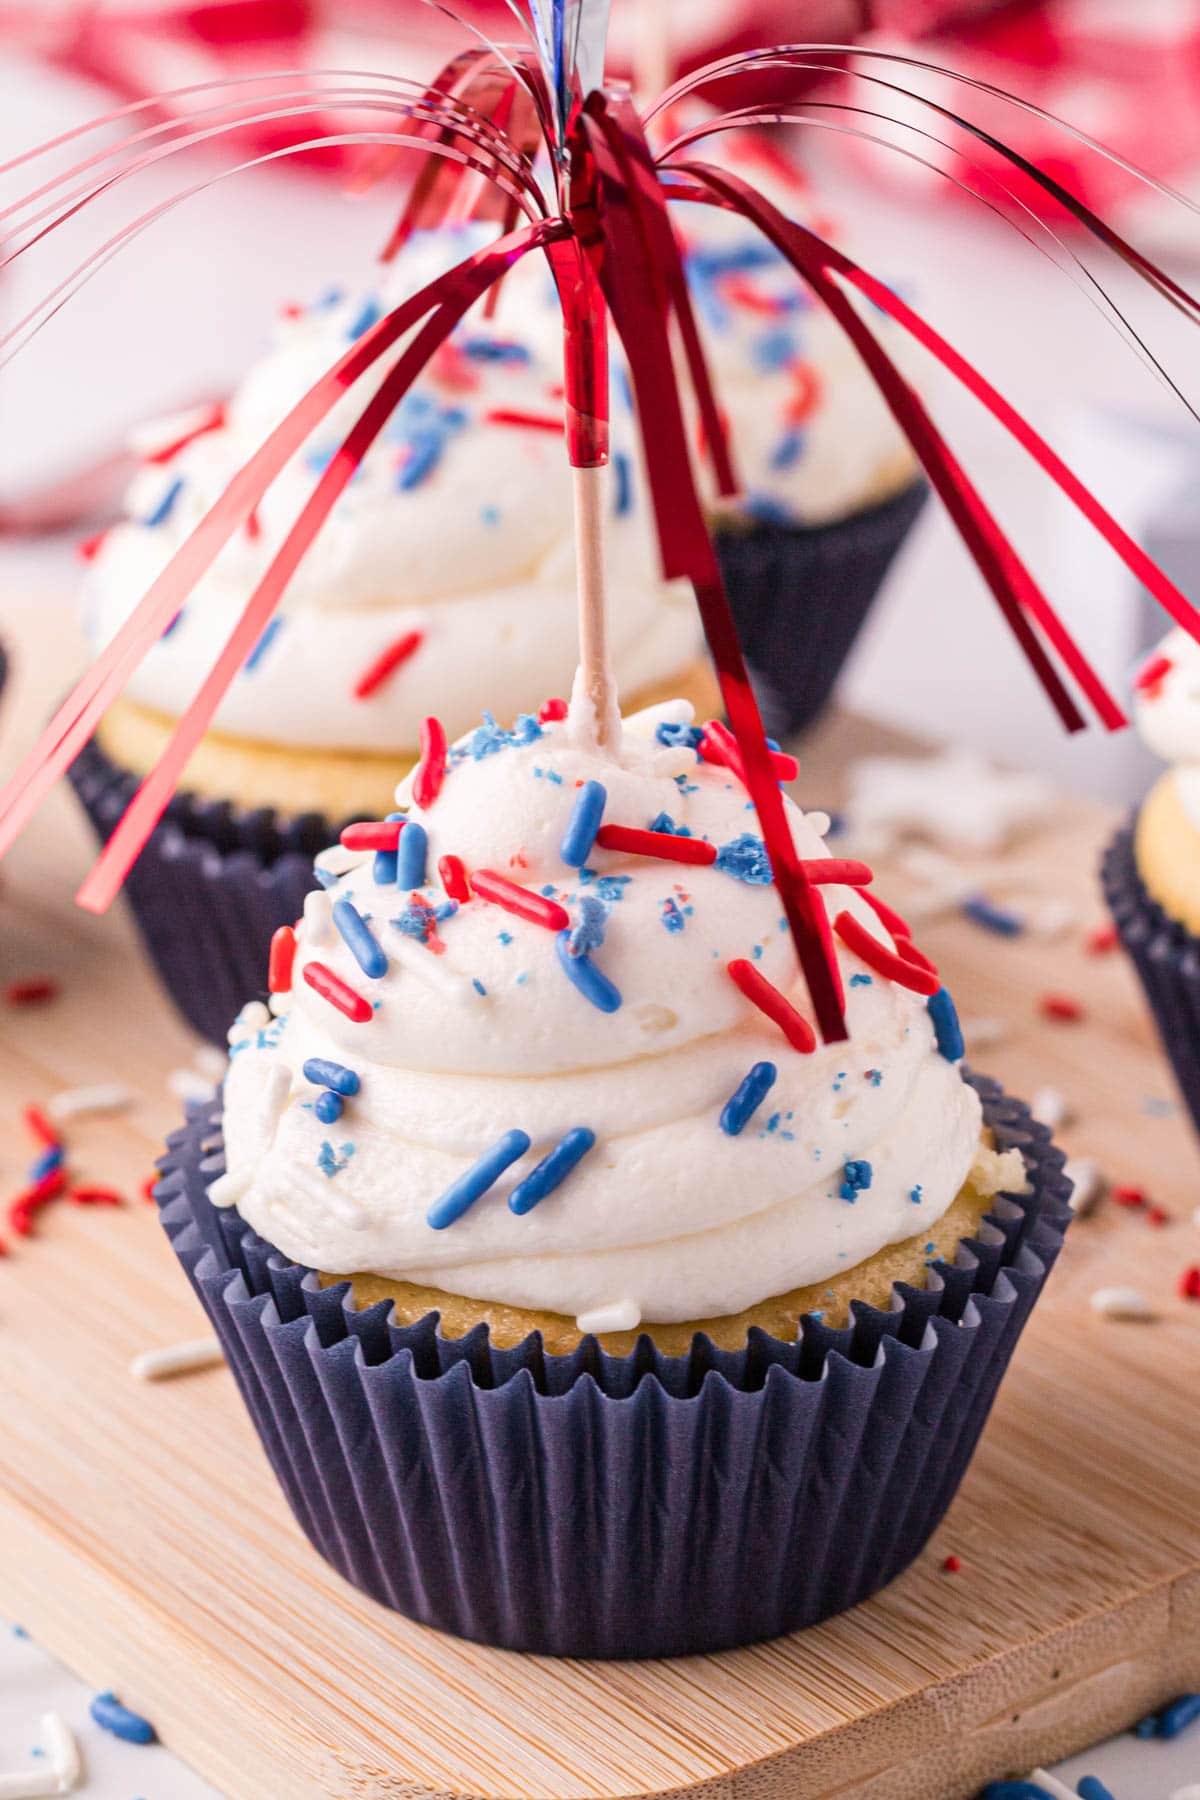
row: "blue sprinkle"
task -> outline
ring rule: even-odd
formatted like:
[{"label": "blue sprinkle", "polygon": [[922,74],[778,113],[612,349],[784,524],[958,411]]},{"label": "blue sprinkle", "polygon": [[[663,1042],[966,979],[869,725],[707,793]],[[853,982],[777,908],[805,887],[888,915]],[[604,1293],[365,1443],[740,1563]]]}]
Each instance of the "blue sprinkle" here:
[{"label": "blue sprinkle", "polygon": [[982,1792],[979,1800],[1053,1800],[1046,1790],[1029,1779],[991,1782]]},{"label": "blue sprinkle", "polygon": [[675,723],[664,721],[657,725],[655,731],[656,741],[666,747],[686,747],[696,750],[703,737],[703,728],[685,723]]},{"label": "blue sprinkle", "polygon": [[396,885],[398,857],[397,851],[377,851],[374,856],[372,873],[374,884],[382,886]]},{"label": "blue sprinkle", "polygon": [[435,908],[424,902],[414,899],[405,907],[404,911],[389,922],[402,934],[424,943],[428,941],[443,909]]},{"label": "blue sprinkle", "polygon": [[612,465],[615,481],[614,511],[617,516],[627,515],[632,507],[632,475],[629,457],[623,452],[616,452],[612,458]]},{"label": "blue sprinkle", "polygon": [[342,1115],[344,1102],[340,1094],[330,1090],[324,1090],[319,1095],[314,1104],[315,1115],[322,1123],[331,1124],[337,1121]]},{"label": "blue sprinkle", "polygon": [[746,495],[745,508],[749,516],[759,523],[782,525],[791,525],[791,516],[786,507],[772,497],[760,492],[752,492]]},{"label": "blue sprinkle", "polygon": [[440,463],[443,447],[443,438],[441,434],[430,431],[415,434],[410,441],[409,453],[399,471],[396,480],[397,490],[404,492],[410,491],[423,483]]},{"label": "blue sprinkle", "polygon": [[567,1132],[550,1153],[513,1189],[508,1202],[511,1211],[520,1216],[528,1213],[543,1199],[558,1188],[596,1142],[595,1133],[587,1127],[577,1127]]},{"label": "blue sprinkle", "polygon": [[604,940],[607,918],[607,909],[601,900],[592,896],[583,896],[579,902],[580,918],[570,932],[569,945],[570,954],[574,957],[586,955],[602,946]]},{"label": "blue sprinkle", "polygon": [[565,928],[557,934],[556,941],[559,961],[574,986],[595,1007],[605,1013],[612,1013],[620,1008],[622,1001],[619,991],[585,955],[573,955],[570,946],[571,932]]},{"label": "blue sprinkle", "polygon": [[577,793],[560,848],[561,857],[569,866],[580,868],[586,864],[602,820],[607,798],[607,791],[603,784],[593,779],[586,781]]},{"label": "blue sprinkle", "polygon": [[661,810],[650,822],[649,829],[653,831],[684,837],[689,837],[693,835],[689,827],[682,824],[677,824],[671,814]]},{"label": "blue sprinkle", "polygon": [[944,987],[927,1000],[927,1009],[934,1028],[938,1051],[945,1059],[954,1062],[961,1060],[965,1049],[962,1033],[954,1003],[948,991]]},{"label": "blue sprinkle", "polygon": [[96,1695],[89,1707],[90,1716],[96,1725],[125,1742],[145,1746],[157,1742],[156,1730],[150,1722],[122,1705],[110,1690]]},{"label": "blue sprinkle", "polygon": [[1096,1776],[1085,1776],[1080,1779],[1076,1790],[1080,1800],[1115,1800],[1111,1792]]},{"label": "blue sprinkle", "polygon": [[[720,1129],[729,1136],[738,1136],[777,1080],[777,1066],[769,1061],[761,1061],[754,1064],[723,1108],[719,1118]],[[777,1113],[768,1129],[773,1129],[779,1118]]]},{"label": "blue sprinkle", "polygon": [[423,886],[426,880],[427,856],[427,833],[424,826],[410,820],[401,833],[397,853],[397,866],[396,883],[400,889],[409,890]]},{"label": "blue sprinkle", "polygon": [[923,1193],[923,1186],[918,1184],[910,1190],[909,1197],[910,1201],[915,1204],[921,1204]]},{"label": "blue sprinkle", "polygon": [[368,297],[347,330],[348,341],[355,341],[373,327],[382,316],[382,310],[378,301],[373,297]]},{"label": "blue sprinkle", "polygon": [[10,1628],[11,1635],[18,1640],[29,1640],[29,1632],[22,1625],[14,1623]]},{"label": "blue sprinkle", "polygon": [[[335,926],[364,974],[373,979],[379,979],[388,972],[388,957],[366,922],[348,899],[341,899],[333,903],[332,915]],[[410,826],[402,836],[407,836]]]},{"label": "blue sprinkle", "polygon": [[314,865],[312,873],[315,880],[321,888],[328,889],[336,886],[338,878],[332,871]]},{"label": "blue sprinkle", "polygon": [[627,410],[633,411],[633,396],[628,373],[623,364],[618,364],[612,372],[613,382]]},{"label": "blue sprinkle", "polygon": [[65,1158],[65,1148],[61,1145],[50,1145],[43,1150],[32,1164],[28,1172],[29,1181],[36,1182],[61,1168]]},{"label": "blue sprinkle", "polygon": [[472,758],[477,761],[506,747],[508,735],[496,722],[493,715],[485,710],[483,723],[473,732],[469,747]]},{"label": "blue sprinkle", "polygon": [[490,504],[480,507],[480,518],[482,523],[489,527],[498,525],[501,518],[501,511],[497,506]]},{"label": "blue sprinkle", "polygon": [[873,977],[867,974],[855,973],[850,976],[848,985],[852,988],[869,985],[873,985]]},{"label": "blue sprinkle", "polygon": [[792,333],[784,328],[765,331],[751,346],[751,355],[756,367],[765,372],[775,372],[786,367],[792,362],[797,352],[797,346]]},{"label": "blue sprinkle", "polygon": [[859,1193],[870,1188],[873,1177],[873,1167],[869,1161],[862,1159],[852,1159],[845,1162],[843,1168],[843,1181],[839,1191],[841,1199],[854,1203]]},{"label": "blue sprinkle", "polygon": [[1025,928],[1023,920],[1016,914],[996,906],[983,894],[970,896],[961,903],[960,909],[964,916],[983,928],[1001,936],[1014,937],[1022,934]]},{"label": "blue sprinkle", "polygon": [[661,917],[661,923],[668,932],[675,934],[682,932],[685,928],[685,918],[676,901],[672,897],[668,897],[662,902]]},{"label": "blue sprinkle", "polygon": [[1134,1729],[1138,1737],[1153,1737],[1171,1740],[1200,1717],[1200,1694],[1192,1693],[1180,1696],[1158,1712],[1139,1722]]},{"label": "blue sprinkle", "polygon": [[741,881],[755,885],[769,885],[773,879],[771,866],[763,840],[746,832],[719,849],[715,864],[717,869]]},{"label": "blue sprinkle", "polygon": [[877,1088],[882,1085],[883,1079],[883,1073],[881,1070],[872,1068],[865,1072],[865,1077],[872,1086]]},{"label": "blue sprinkle", "polygon": [[782,471],[793,467],[801,457],[805,444],[805,434],[799,427],[793,427],[785,432],[770,454],[769,465],[773,471]]},{"label": "blue sprinkle", "polygon": [[510,945],[513,941],[513,935],[505,930],[501,930],[497,935],[500,942],[506,946]]},{"label": "blue sprinkle", "polygon": [[146,527],[156,527],[164,523],[170,515],[184,487],[184,478],[181,476],[174,479],[164,491],[155,506],[142,522]]},{"label": "blue sprinkle", "polygon": [[472,984],[476,991],[482,996],[486,996],[487,990],[483,983],[477,978],[473,978]]},{"label": "blue sprinkle", "polygon": [[518,365],[529,364],[530,354],[527,348],[518,342],[484,337],[470,337],[462,340],[461,347],[465,355],[473,360]]},{"label": "blue sprinkle", "polygon": [[633,878],[626,876],[604,876],[596,877],[595,871],[580,870],[581,881],[585,884],[594,879],[597,897],[609,904],[621,901],[624,896],[624,889]]},{"label": "blue sprinkle", "polygon": [[317,1159],[317,1167],[329,1178],[333,1178],[345,1168],[354,1153],[354,1146],[350,1143],[344,1143],[340,1146],[341,1160],[336,1155],[331,1144],[323,1139]]},{"label": "blue sprinkle", "polygon": [[253,672],[262,660],[277,634],[283,628],[284,620],[277,616],[269,621],[256,643],[244,665],[244,672],[248,674]]},{"label": "blue sprinkle", "polygon": [[464,1215],[469,1208],[491,1188],[508,1167],[529,1151],[531,1140],[523,1130],[510,1130],[465,1173],[454,1182],[426,1213],[427,1224],[434,1230],[446,1229]]},{"label": "blue sprinkle", "polygon": [[326,290],[313,304],[311,310],[316,311],[328,310],[340,303],[344,297],[344,289],[334,286]]}]

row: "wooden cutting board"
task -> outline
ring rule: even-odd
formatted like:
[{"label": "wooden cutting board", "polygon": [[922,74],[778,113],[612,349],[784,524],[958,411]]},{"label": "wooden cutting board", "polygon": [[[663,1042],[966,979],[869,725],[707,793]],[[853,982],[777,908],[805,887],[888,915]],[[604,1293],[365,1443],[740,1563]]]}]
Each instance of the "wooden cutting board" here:
[{"label": "wooden cutting board", "polygon": [[[149,1207],[136,1198],[119,1211],[58,1206],[0,1265],[0,1607],[91,1682],[152,1718],[164,1740],[234,1800],[589,1799],[672,1795],[727,1800],[960,1800],[986,1779],[1076,1750],[1184,1688],[1200,1689],[1200,1306],[1175,1297],[1179,1271],[1200,1258],[1200,1158],[1183,1116],[1161,1110],[1173,1092],[1132,978],[1119,956],[1087,957],[1077,929],[1060,943],[998,940],[954,916],[922,930],[966,1013],[1005,1019],[1009,1038],[976,1060],[1024,1096],[1048,1082],[1071,1098],[1079,1115],[1062,1140],[1147,1191],[1174,1216],[1162,1229],[1115,1205],[1075,1225],[1048,1293],[1027,1330],[978,1455],[947,1520],[918,1566],[854,1613],[787,1640],[715,1657],[649,1665],[555,1663],[458,1644],[387,1613],[342,1584],[312,1553],[288,1513],[224,1368],[147,1388],[128,1374],[135,1353],[203,1333],[204,1323]],[[79,1173],[136,1194],[179,1107],[164,1086],[168,1070],[189,1063],[195,1046],[156,990],[125,917],[88,918],[70,905],[90,845],[64,792],[8,862],[0,901],[3,980],[51,972],[63,986],[52,1005],[0,1014],[0,1185],[15,1192],[30,1154],[19,1110],[64,1086],[120,1078],[140,1096],[126,1116],[77,1122],[68,1137]],[[6,604],[5,637],[24,657],[0,720],[0,771],[65,682],[62,615],[35,597]],[[1093,867],[1111,821],[1101,809],[1073,801],[1054,826],[1020,846],[1041,893],[1075,899],[1084,925],[1100,918]],[[840,719],[806,755],[805,798],[825,802],[845,754],[878,747],[879,734]],[[1164,1314],[1150,1326],[1105,1322],[1087,1304],[1096,1286],[1135,1280]],[[1085,1001],[1086,1021],[1052,1025],[1037,1016],[1037,996],[1053,987]]]}]

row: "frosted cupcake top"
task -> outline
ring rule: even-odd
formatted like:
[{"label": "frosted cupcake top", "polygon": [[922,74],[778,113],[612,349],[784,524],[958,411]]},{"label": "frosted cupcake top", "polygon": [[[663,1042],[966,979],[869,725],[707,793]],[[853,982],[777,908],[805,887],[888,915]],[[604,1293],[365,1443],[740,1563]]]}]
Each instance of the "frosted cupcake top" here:
[{"label": "frosted cupcake top", "polygon": [[1140,735],[1151,750],[1172,766],[1178,795],[1193,826],[1200,832],[1200,645],[1183,628],[1176,628],[1163,639],[1135,677],[1135,721]]},{"label": "frosted cupcake top", "polygon": [[[754,227],[733,213],[707,205],[679,202],[671,212],[686,249],[690,288],[744,495],[730,510],[756,520],[813,526],[834,522],[889,496],[917,475],[917,466],[910,447],[849,338],[781,256]],[[802,174],[746,135],[728,133],[695,147],[697,159],[732,168],[791,218],[831,235]],[[904,360],[902,333],[889,331],[889,351]]]},{"label": "frosted cupcake top", "polygon": [[830,876],[819,888],[834,931],[852,1041],[818,1048],[795,955],[747,795],[735,771],[700,757],[723,752],[689,723],[690,707],[675,702],[627,721],[615,756],[588,746],[571,717],[485,724],[450,750],[439,790],[436,755],[415,775],[417,798],[403,814],[318,859],[324,889],[311,894],[293,946],[279,946],[271,1007],[250,1007],[234,1030],[224,1103],[228,1174],[217,1195],[291,1258],[331,1273],[367,1271],[512,1306],[550,1310],[614,1328],[727,1314],[855,1264],[937,1221],[960,1190],[978,1148],[981,1105],[957,1068],[961,1047],[949,998],[869,903],[861,866],[830,863],[819,818],[787,806],[797,850]]},{"label": "frosted cupcake top", "polygon": [[[274,620],[219,707],[216,730],[281,745],[379,752],[415,749],[420,718],[434,711],[457,733],[492,704],[509,714],[569,682],[576,654],[571,488],[562,432],[562,329],[544,261],[532,259],[505,282],[493,320],[474,310],[376,441],[293,577]],[[385,310],[495,233],[470,227],[418,235],[393,265],[380,292],[330,293],[306,310],[287,309],[271,352],[252,369],[216,422],[175,454],[161,457],[195,422],[167,420],[138,441],[146,460],[129,489],[125,520],[103,539],[90,570],[85,603],[94,644],[108,641],[170,557],[289,408]],[[129,698],[169,715],[181,713],[374,386],[366,375],[273,483],[250,526],[229,545],[128,685]],[[685,669],[699,648],[699,629],[689,587],[662,582],[626,390],[618,381],[613,392],[611,504],[608,539],[613,653],[617,675],[631,690],[663,682]]]}]

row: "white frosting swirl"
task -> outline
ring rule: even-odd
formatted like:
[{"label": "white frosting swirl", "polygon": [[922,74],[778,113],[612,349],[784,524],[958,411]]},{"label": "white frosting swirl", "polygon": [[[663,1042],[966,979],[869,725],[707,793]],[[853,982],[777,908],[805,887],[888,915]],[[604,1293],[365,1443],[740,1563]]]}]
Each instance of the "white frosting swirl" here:
[{"label": "white frosting swirl", "polygon": [[[263,1011],[235,1033],[224,1106],[228,1162],[244,1217],[289,1256],[332,1273],[368,1270],[482,1299],[576,1315],[622,1300],[650,1322],[723,1315],[850,1266],[940,1218],[966,1178],[979,1139],[980,1102],[939,1050],[924,1000],[876,974],[839,945],[852,1041],[800,1055],[732,983],[725,964],[744,956],[803,1009],[803,986],[775,888],[714,867],[693,867],[595,849],[584,877],[563,863],[560,844],[581,783],[596,779],[606,787],[605,821],[646,828],[662,814],[720,847],[746,837],[743,874],[764,874],[745,791],[733,776],[655,738],[655,725],[688,717],[679,702],[628,722],[615,758],[580,745],[568,722],[477,757],[492,733],[459,750],[436,801],[407,815],[429,831],[429,875],[446,852],[558,897],[578,924],[586,898],[605,902],[604,937],[592,960],[622,995],[618,1011],[597,1011],[564,973],[554,932],[473,900],[438,926],[440,951],[398,929],[409,895],[375,884],[372,858],[334,851],[335,885],[307,903],[288,1012],[268,1025]],[[429,1207],[509,1129],[530,1136],[532,1150],[448,1230],[430,1228]],[[509,1212],[505,1195],[571,1129],[582,1125],[596,1133],[596,1145],[554,1193],[522,1217]],[[302,1065],[317,1056],[351,1067],[362,1084],[335,1125],[320,1124]],[[366,977],[330,918],[335,900],[351,899],[384,949],[390,966],[378,979]],[[739,1136],[718,1126],[724,1104],[757,1061],[776,1064],[777,1084]],[[357,1025],[317,995],[301,973],[315,959],[371,1000],[374,1017]],[[851,888],[824,888],[831,918],[846,907],[886,943],[885,928]],[[793,838],[805,858],[829,854],[813,826],[789,803]],[[852,1204],[840,1195],[849,1160],[870,1163],[870,1183]],[[436,907],[446,899],[436,882],[418,895]]]},{"label": "white frosting swirl", "polygon": [[1134,716],[1139,735],[1152,751],[1174,767],[1174,779],[1180,799],[1193,826],[1200,832],[1200,644],[1180,626],[1169,632],[1143,664],[1135,685]]},{"label": "white frosting swirl", "polygon": [[[218,731],[277,744],[341,750],[400,751],[415,747],[420,719],[434,712],[457,734],[490,703],[511,714],[565,688],[576,657],[575,575],[570,476],[560,432],[503,421],[495,415],[518,413],[561,421],[561,327],[544,262],[538,255],[506,278],[494,320],[474,312],[376,441],[288,585],[271,638],[229,688],[213,723]],[[164,466],[147,462],[130,485],[124,521],[106,537],[92,566],[85,604],[94,644],[107,642],[181,543],[276,424],[373,318],[495,233],[471,227],[418,235],[395,262],[380,293],[338,294],[280,322],[276,346],[249,374],[227,407],[225,425],[198,438]],[[257,535],[239,532],[192,595],[172,630],[152,649],[128,685],[129,697],[172,716],[183,711],[333,453],[381,378],[364,376],[275,480],[258,511]],[[661,581],[630,407],[613,387],[611,508],[608,536],[613,658],[618,677],[632,690],[681,673],[697,652],[701,638],[690,587]],[[389,647],[412,632],[423,634],[419,649],[366,698],[355,697],[355,683]],[[177,433],[167,420],[142,443],[169,443]]]}]

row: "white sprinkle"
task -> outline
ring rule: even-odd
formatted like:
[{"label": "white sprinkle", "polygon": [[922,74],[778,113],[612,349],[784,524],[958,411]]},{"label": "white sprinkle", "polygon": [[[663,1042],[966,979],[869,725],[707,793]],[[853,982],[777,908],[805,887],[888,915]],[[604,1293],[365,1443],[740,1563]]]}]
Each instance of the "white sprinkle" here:
[{"label": "white sprinkle", "polygon": [[1059,939],[1078,922],[1078,910],[1066,900],[1054,899],[1034,906],[1027,916],[1030,927],[1036,935],[1049,939]]},{"label": "white sprinkle", "polygon": [[1072,1117],[1072,1110],[1065,1096],[1057,1089],[1048,1086],[1040,1089],[1035,1093],[1030,1108],[1033,1118],[1053,1131],[1058,1129]]},{"label": "white sprinkle", "polygon": [[1006,1022],[998,1018],[987,1016],[972,1019],[964,1018],[961,1022],[964,1039],[972,1050],[997,1045],[1006,1040],[1009,1034],[1009,1029]]},{"label": "white sprinkle", "polygon": [[1090,1215],[1096,1208],[1103,1197],[1106,1183],[1098,1163],[1090,1157],[1070,1158],[1065,1165],[1065,1174],[1074,1184],[1069,1204],[1076,1215],[1082,1217]]},{"label": "white sprinkle", "polygon": [[270,1022],[271,1016],[266,1006],[257,1000],[245,1003],[227,1033],[227,1041],[232,1045],[238,1043],[246,1034],[266,1027]]},{"label": "white sprinkle", "polygon": [[634,1300],[621,1300],[594,1309],[576,1316],[576,1328],[583,1334],[599,1334],[634,1330],[641,1322],[640,1306]]},{"label": "white sprinkle", "polygon": [[255,1124],[255,1142],[267,1147],[273,1140],[277,1126],[290,1097],[292,1082],[291,1072],[287,1065],[277,1061],[270,1064],[260,1099]]},{"label": "white sprinkle", "polygon": [[310,942],[316,945],[325,944],[332,934],[332,902],[325,890],[317,888],[309,891],[305,898],[303,908],[303,925]]},{"label": "white sprinkle", "polygon": [[1040,1787],[1055,1800],[1079,1800],[1075,1790],[1067,1786],[1056,1777],[1041,1768],[1035,1768],[1029,1778],[1031,1782]]},{"label": "white sprinkle", "polygon": [[205,1102],[213,1098],[215,1091],[213,1082],[193,1069],[185,1068],[178,1068],[168,1071],[166,1085],[170,1093],[176,1098],[184,1102],[191,1101]]},{"label": "white sprinkle", "polygon": [[392,959],[439,994],[455,1000],[479,1000],[478,991],[460,975],[445,967],[445,959],[398,930],[394,930],[388,938],[388,950]]},{"label": "white sprinkle", "polygon": [[318,854],[314,862],[314,867],[323,872],[339,877],[362,866],[370,853],[351,849],[339,844],[332,846]]},{"label": "white sprinkle", "polygon": [[141,1353],[130,1362],[130,1372],[137,1380],[156,1381],[216,1365],[225,1360],[218,1340],[213,1336]]},{"label": "white sprinkle", "polygon": [[207,1197],[213,1205],[221,1208],[236,1205],[248,1190],[253,1175],[247,1168],[227,1172],[212,1182],[207,1189]]},{"label": "white sprinkle", "polygon": [[1158,1318],[1158,1313],[1143,1293],[1130,1286],[1114,1286],[1095,1290],[1090,1297],[1090,1306],[1099,1314],[1112,1318],[1137,1321],[1152,1321]]},{"label": "white sprinkle", "polygon": [[832,822],[828,812],[822,811],[815,811],[805,814],[805,821],[818,836],[823,838],[827,836]]},{"label": "white sprinkle", "polygon": [[135,1097],[131,1090],[119,1083],[105,1083],[63,1090],[51,1097],[46,1106],[47,1115],[58,1123],[76,1117],[111,1113],[123,1110],[132,1104]]},{"label": "white sprinkle", "polygon": [[271,1016],[278,1017],[285,1015],[290,1009],[292,997],[290,988],[287,992],[270,994],[267,1003]]},{"label": "white sprinkle", "polygon": [[200,1073],[210,1078],[214,1084],[221,1082],[228,1070],[229,1063],[227,1055],[211,1044],[198,1046],[193,1059],[194,1065]]},{"label": "white sprinkle", "polygon": [[82,1761],[75,1736],[61,1716],[56,1713],[47,1713],[42,1720],[42,1736],[43,1744],[58,1780],[58,1793],[69,1794],[81,1780],[83,1772]]}]

